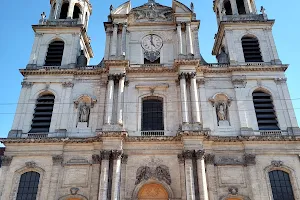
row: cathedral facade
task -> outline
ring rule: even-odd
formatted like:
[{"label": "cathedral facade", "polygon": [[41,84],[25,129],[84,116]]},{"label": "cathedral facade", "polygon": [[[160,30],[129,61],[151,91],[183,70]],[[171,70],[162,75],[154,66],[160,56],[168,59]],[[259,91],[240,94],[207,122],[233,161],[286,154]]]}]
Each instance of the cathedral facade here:
[{"label": "cathedral facade", "polygon": [[254,0],[216,0],[212,2],[218,25],[212,53],[217,57],[218,63],[207,63],[201,55],[198,37],[200,22],[196,16],[193,4],[186,6],[176,0],[170,0],[171,6],[164,6],[153,0],[149,0],[139,7],[132,8],[130,0],[115,8],[111,6],[108,21],[104,22],[106,37],[104,59],[97,65],[89,65],[89,61],[94,56],[87,32],[92,6],[90,0],[50,0],[51,8],[49,18],[43,13],[38,24],[33,26],[35,38],[29,63],[20,72],[24,76],[19,102],[12,127],[7,138],[1,139],[6,148],[0,170],[0,200],[300,200],[300,132],[288,90],[285,75],[288,65],[282,63],[278,55],[272,32],[273,20],[269,19],[263,7],[258,12]]}]

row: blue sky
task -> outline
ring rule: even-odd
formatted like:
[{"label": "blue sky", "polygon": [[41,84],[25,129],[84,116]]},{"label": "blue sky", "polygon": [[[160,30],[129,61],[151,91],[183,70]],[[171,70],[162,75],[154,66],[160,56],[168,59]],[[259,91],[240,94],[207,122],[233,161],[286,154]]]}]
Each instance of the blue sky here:
[{"label": "blue sky", "polygon": [[[22,77],[17,69],[26,68],[33,43],[34,34],[30,25],[37,24],[41,14],[44,10],[49,16],[50,7],[49,0],[21,0],[17,1],[1,1],[2,13],[0,20],[0,65],[1,69],[0,88],[2,98],[0,98],[0,137],[6,137],[11,127],[18,100],[21,87]],[[299,0],[280,1],[278,0],[256,0],[256,4],[258,8],[263,4],[270,19],[277,19],[273,31],[280,58],[284,64],[291,64],[286,74],[291,95],[296,113],[298,119],[300,119],[300,91],[298,87],[300,70],[299,67],[300,50],[298,37],[300,29],[298,18],[300,4]],[[103,56],[105,38],[103,26],[103,22],[107,20],[110,4],[116,7],[127,0],[113,0],[109,1],[97,0],[90,0],[93,6],[93,13],[90,20],[88,33],[92,40],[92,45],[95,55],[90,64],[98,64],[101,60]],[[194,2],[197,18],[201,20],[200,35],[199,34],[201,53],[207,62],[216,62],[215,58],[211,54],[214,40],[213,39],[217,29],[216,18],[212,9],[213,4],[213,0],[198,0]],[[131,0],[134,7],[144,3],[148,0]],[[171,6],[171,0],[156,0],[162,4]],[[183,4],[190,5],[191,0],[180,0]]]}]

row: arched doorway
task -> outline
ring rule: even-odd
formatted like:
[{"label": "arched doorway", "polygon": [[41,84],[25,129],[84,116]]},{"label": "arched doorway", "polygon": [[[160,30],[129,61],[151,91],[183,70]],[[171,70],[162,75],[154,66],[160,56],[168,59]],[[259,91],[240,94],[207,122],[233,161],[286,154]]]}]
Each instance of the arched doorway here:
[{"label": "arched doorway", "polygon": [[164,187],[162,185],[154,183],[144,185],[139,191],[138,194],[138,200],[168,200],[169,198],[168,193]]}]

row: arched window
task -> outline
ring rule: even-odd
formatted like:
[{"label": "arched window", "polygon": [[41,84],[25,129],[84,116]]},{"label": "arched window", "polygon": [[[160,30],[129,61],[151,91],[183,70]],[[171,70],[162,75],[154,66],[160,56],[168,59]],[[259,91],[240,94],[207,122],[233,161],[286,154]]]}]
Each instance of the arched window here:
[{"label": "arched window", "polygon": [[238,13],[241,14],[246,14],[245,3],[244,5],[244,0],[236,0],[237,7],[238,9]]},{"label": "arched window", "polygon": [[160,130],[164,130],[163,110],[163,99],[159,97],[147,97],[143,99],[142,104],[142,131]]},{"label": "arched window", "polygon": [[80,17],[81,11],[78,5],[76,4],[75,3],[73,14],[73,19],[78,19]]},{"label": "arched window", "polygon": [[16,200],[36,200],[37,198],[38,187],[40,178],[40,174],[36,172],[34,172],[30,171],[32,172],[27,172],[21,175],[21,176],[18,189],[17,196]]},{"label": "arched window", "polygon": [[43,95],[38,98],[37,101],[34,114],[33,117],[30,133],[38,133],[49,132],[54,104],[54,102],[55,96],[51,94],[46,94],[48,95]]},{"label": "arched window", "polygon": [[68,14],[69,4],[70,3],[64,3],[61,8],[60,18],[58,19],[66,19]]},{"label": "arched window", "polygon": [[261,91],[256,91],[252,93],[253,99],[253,101],[257,119],[259,130],[279,130],[278,123],[276,115],[274,108],[273,101],[271,95]]},{"label": "arched window", "polygon": [[64,42],[62,41],[55,41],[51,43],[50,43],[48,48],[47,55],[45,61],[45,66],[61,66],[62,59],[63,55],[64,47]]},{"label": "arched window", "polygon": [[290,179],[289,174],[281,170],[275,170],[270,172],[269,173],[269,178],[270,180],[273,197],[273,200],[295,200],[291,183]]},{"label": "arched window", "polygon": [[256,37],[248,36],[244,36],[242,39],[242,45],[245,61],[246,62],[263,62],[261,54],[259,42],[257,38]]},{"label": "arched window", "polygon": [[226,12],[226,15],[232,15],[233,14],[231,5],[230,0],[225,0],[224,3],[224,8]]}]

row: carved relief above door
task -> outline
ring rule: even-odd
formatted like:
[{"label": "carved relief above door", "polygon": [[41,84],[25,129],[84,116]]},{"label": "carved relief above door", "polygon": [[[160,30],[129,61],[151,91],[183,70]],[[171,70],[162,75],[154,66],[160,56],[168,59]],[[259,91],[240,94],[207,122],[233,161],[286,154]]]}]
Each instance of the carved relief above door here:
[{"label": "carved relief above door", "polygon": [[147,184],[142,187],[139,191],[138,196],[138,200],[168,200],[168,193],[164,187],[162,185],[154,183],[150,183],[152,184]]}]

